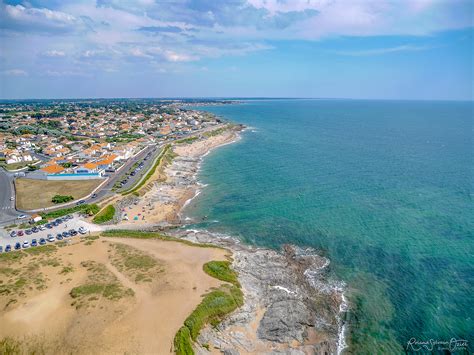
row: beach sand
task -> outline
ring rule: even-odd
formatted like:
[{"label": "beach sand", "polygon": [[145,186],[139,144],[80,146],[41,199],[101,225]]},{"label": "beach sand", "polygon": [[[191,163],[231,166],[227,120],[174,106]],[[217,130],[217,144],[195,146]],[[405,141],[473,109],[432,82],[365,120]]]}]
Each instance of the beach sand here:
[{"label": "beach sand", "polygon": [[[52,253],[27,254],[18,260],[0,259],[2,286],[28,277],[26,284],[8,293],[0,292],[0,338],[11,337],[21,342],[21,349],[27,352],[42,350],[46,353],[110,354],[125,353],[146,353],[165,354],[171,352],[174,335],[187,317],[201,301],[201,295],[222,283],[202,272],[202,265],[211,260],[225,260],[226,254],[225,250],[213,248],[199,248],[172,241],[113,238],[101,238],[97,240],[81,242],[55,249]],[[123,298],[111,300],[104,295],[90,295],[83,299],[73,299],[70,294],[73,288],[90,282],[90,271],[81,264],[87,261],[103,265],[108,278],[122,287]],[[150,282],[138,282],[125,270],[120,270],[114,263],[114,243],[127,245],[157,261],[158,269],[150,272]],[[127,289],[133,290],[133,297],[127,294]],[[65,267],[70,268],[71,272],[64,272]]]},{"label": "beach sand", "polygon": [[119,225],[123,227],[156,224],[168,225],[180,223],[180,212],[185,204],[196,195],[199,190],[199,185],[196,176],[203,157],[214,148],[233,142],[239,138],[238,133],[233,130],[227,130],[220,134],[189,143],[180,144],[173,147],[173,151],[176,155],[171,163],[165,166],[164,169],[158,169],[148,184],[147,191],[142,195],[133,203],[122,208],[122,216],[129,219],[120,221]]}]

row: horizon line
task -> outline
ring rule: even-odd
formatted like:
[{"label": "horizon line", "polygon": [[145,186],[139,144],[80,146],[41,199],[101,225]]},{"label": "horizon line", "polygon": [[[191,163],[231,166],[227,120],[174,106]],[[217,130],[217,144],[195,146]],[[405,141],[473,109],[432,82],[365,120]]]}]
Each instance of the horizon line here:
[{"label": "horizon line", "polygon": [[0,98],[0,102],[17,101],[46,101],[50,100],[52,101],[65,100],[69,101],[90,100],[222,100],[226,101],[249,100],[340,100],[363,101],[442,101],[465,102],[474,102],[474,97],[470,99],[447,99],[435,98],[427,99],[415,98],[411,99],[403,98],[364,98],[330,97],[289,97],[253,96],[244,96],[240,97],[236,96],[166,96],[162,97],[81,97],[59,98]]}]

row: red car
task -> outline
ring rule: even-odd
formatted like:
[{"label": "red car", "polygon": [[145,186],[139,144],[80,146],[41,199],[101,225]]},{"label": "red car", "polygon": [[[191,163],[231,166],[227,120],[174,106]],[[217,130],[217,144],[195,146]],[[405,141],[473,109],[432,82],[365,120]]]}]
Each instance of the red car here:
[{"label": "red car", "polygon": [[17,232],[18,237],[19,236],[23,236],[24,234],[25,233],[21,230]]}]

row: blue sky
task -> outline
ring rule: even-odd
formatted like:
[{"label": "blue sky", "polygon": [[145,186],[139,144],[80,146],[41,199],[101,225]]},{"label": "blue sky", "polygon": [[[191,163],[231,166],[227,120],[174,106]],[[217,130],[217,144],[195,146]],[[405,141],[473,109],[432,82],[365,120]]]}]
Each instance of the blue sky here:
[{"label": "blue sky", "polygon": [[473,100],[474,0],[127,0],[56,0],[0,1],[0,98],[153,97],[303,97]]}]

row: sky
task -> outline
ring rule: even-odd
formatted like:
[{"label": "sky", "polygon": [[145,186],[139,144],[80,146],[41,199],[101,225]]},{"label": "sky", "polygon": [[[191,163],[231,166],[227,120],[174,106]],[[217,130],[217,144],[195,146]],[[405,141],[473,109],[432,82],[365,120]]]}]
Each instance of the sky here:
[{"label": "sky", "polygon": [[292,97],[378,99],[473,100],[474,0],[125,0],[40,0],[20,1],[0,0],[0,99],[45,98],[179,97]]}]

